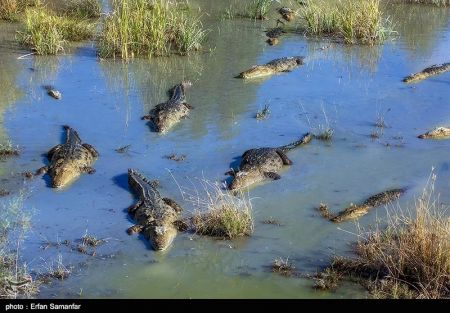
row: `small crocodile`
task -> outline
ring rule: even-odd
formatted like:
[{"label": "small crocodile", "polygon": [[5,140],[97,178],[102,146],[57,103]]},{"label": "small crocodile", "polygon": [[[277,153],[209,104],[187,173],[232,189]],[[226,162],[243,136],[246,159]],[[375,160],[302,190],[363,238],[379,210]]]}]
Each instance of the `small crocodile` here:
[{"label": "small crocodile", "polygon": [[229,190],[234,190],[244,188],[250,185],[264,180],[268,178],[276,181],[282,177],[276,173],[280,169],[285,165],[292,165],[292,161],[286,156],[286,152],[302,145],[309,143],[312,139],[312,135],[308,132],[299,140],[291,144],[275,148],[260,148],[247,150],[242,156],[242,160],[237,171],[233,169],[225,174],[233,176],[233,180],[229,186]]},{"label": "small crocodile", "polygon": [[258,65],[254,66],[250,69],[243,72],[239,74],[236,78],[240,78],[247,79],[261,77],[271,75],[280,72],[289,72],[298,66],[303,64],[304,57],[296,56],[298,57],[286,57],[274,60],[263,65]]},{"label": "small crocodile", "polygon": [[170,98],[167,102],[161,103],[157,105],[151,110],[150,109],[149,115],[143,116],[142,119],[149,120],[152,122],[157,132],[165,132],[181,120],[189,115],[189,112],[193,107],[186,102],[185,89],[193,85],[190,81],[185,81],[173,87],[169,92]]},{"label": "small crocodile", "polygon": [[91,167],[97,159],[100,156],[94,147],[84,142],[83,144],[77,132],[69,126],[64,126],[66,133],[66,142],[55,146],[47,153],[47,157],[50,162],[50,164],[39,169],[36,174],[37,175],[48,173],[52,179],[52,187],[57,188],[63,187],[78,178],[83,173],[93,174],[96,170]]},{"label": "small crocodile", "polygon": [[438,127],[434,129],[418,136],[418,138],[423,139],[437,139],[450,137],[450,128],[446,127]]},{"label": "small crocodile", "polygon": [[415,82],[428,78],[428,77],[444,73],[445,72],[450,71],[450,63],[443,63],[445,64],[433,65],[427,68],[420,72],[410,75],[403,79],[403,82],[408,83]]},{"label": "small crocodile", "polygon": [[173,200],[168,198],[162,198],[160,194],[152,182],[134,169],[128,169],[128,182],[130,187],[139,198],[137,203],[129,207],[128,211],[134,218],[137,222],[139,226],[132,226],[127,231],[130,235],[137,232],[142,232],[149,241],[155,250],[164,250],[171,245],[177,233],[174,223],[183,209]]},{"label": "small crocodile", "polygon": [[286,7],[282,7],[278,9],[278,13],[281,15],[283,19],[289,22],[293,20],[295,15],[295,12],[290,8]]},{"label": "small crocodile", "polygon": [[358,218],[368,213],[370,209],[391,203],[393,201],[398,199],[407,190],[403,188],[401,189],[393,189],[385,191],[370,197],[361,204],[357,205],[352,204],[348,207],[335,215],[330,213],[326,204],[321,204],[318,209],[321,212],[322,216],[328,219],[333,222],[340,223],[349,220]]},{"label": "small crocodile", "polygon": [[44,90],[45,89],[47,90],[47,94],[54,98],[55,99],[59,100],[63,97],[62,96],[61,92],[55,89],[54,87],[50,86],[44,86]]}]

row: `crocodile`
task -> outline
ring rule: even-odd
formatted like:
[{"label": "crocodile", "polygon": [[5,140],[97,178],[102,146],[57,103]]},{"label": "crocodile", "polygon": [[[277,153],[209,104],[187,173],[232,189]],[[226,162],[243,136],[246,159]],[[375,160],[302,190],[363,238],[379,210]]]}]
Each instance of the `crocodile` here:
[{"label": "crocodile", "polygon": [[149,120],[153,123],[154,127],[157,132],[165,132],[168,130],[182,119],[188,117],[190,111],[193,107],[186,102],[185,89],[193,85],[190,81],[185,81],[179,84],[178,84],[169,90],[169,94],[170,98],[167,102],[161,103],[157,105],[151,110],[148,115],[142,117],[143,120]]},{"label": "crocodile", "polygon": [[233,176],[233,180],[228,187],[231,190],[241,189],[247,187],[252,184],[268,179],[277,180],[281,178],[281,176],[275,172],[281,169],[285,165],[292,165],[292,161],[287,157],[286,152],[299,146],[307,144],[311,141],[313,136],[309,133],[307,133],[299,140],[290,144],[276,148],[267,147],[247,150],[242,156],[242,160],[238,170],[233,169],[224,174]]},{"label": "crocodile", "polygon": [[243,72],[239,74],[236,78],[248,79],[266,76],[274,74],[280,72],[289,72],[298,66],[303,64],[304,57],[297,56],[295,57],[286,57],[278,59],[273,60],[263,65],[255,65],[250,69]]},{"label": "crocodile", "polygon": [[36,174],[37,175],[48,173],[52,179],[52,188],[58,188],[63,187],[78,178],[83,173],[93,174],[96,170],[91,167],[100,155],[93,146],[82,142],[77,132],[72,128],[68,126],[64,126],[66,133],[66,142],[63,144],[59,144],[54,147],[47,153],[47,157],[50,162],[50,164],[39,169]]},{"label": "crocodile", "polygon": [[55,99],[59,100],[63,97],[62,96],[61,92],[55,89],[54,87],[48,85],[43,88],[47,90],[47,94]]},{"label": "crocodile", "polygon": [[270,45],[275,45],[279,43],[279,39],[278,38],[283,34],[287,32],[281,27],[277,27],[280,22],[284,24],[284,23],[279,20],[277,20],[277,24],[275,28],[272,28],[266,31],[266,35],[268,38],[266,42]]},{"label": "crocodile", "polygon": [[450,128],[448,127],[438,127],[434,129],[418,136],[418,138],[423,139],[437,139],[450,137]]},{"label": "crocodile", "polygon": [[326,204],[320,204],[318,209],[323,216],[333,222],[338,223],[353,219],[355,219],[367,214],[370,209],[384,205],[388,204],[398,199],[406,190],[404,187],[399,189],[393,189],[382,192],[370,197],[360,204],[356,205],[352,204],[340,212],[338,214],[334,215],[330,213]]},{"label": "crocodile", "polygon": [[427,68],[426,68],[422,71],[411,75],[404,78],[402,82],[408,83],[420,81],[432,76],[444,73],[445,72],[450,71],[450,63],[445,63],[443,64],[433,65]]},{"label": "crocodile", "polygon": [[278,13],[281,15],[283,19],[289,22],[293,20],[295,15],[295,12],[290,8],[286,7],[282,7],[278,9]]},{"label": "crocodile", "polygon": [[165,250],[171,245],[177,233],[177,229],[174,224],[183,209],[172,199],[162,197],[157,189],[152,182],[134,169],[128,169],[128,182],[130,187],[140,200],[137,203],[129,207],[128,211],[131,216],[133,216],[139,226],[134,225],[127,230],[128,234],[140,232],[149,240],[154,250]]}]

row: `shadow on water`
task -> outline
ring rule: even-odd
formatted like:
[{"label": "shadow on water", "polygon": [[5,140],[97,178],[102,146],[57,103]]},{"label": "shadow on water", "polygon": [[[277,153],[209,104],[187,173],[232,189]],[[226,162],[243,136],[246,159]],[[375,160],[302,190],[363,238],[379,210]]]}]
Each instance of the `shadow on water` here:
[{"label": "shadow on water", "polygon": [[118,175],[113,178],[114,183],[121,188],[129,192],[130,192],[130,190],[128,182],[128,174],[125,173],[123,174]]}]

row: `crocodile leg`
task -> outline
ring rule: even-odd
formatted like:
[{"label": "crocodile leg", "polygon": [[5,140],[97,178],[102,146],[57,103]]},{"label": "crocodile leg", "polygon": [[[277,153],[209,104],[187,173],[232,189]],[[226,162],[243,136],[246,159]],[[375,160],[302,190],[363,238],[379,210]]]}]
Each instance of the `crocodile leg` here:
[{"label": "crocodile leg", "polygon": [[152,115],[144,115],[146,116],[142,116],[141,119],[144,120],[152,120]]},{"label": "crocodile leg", "polygon": [[142,225],[134,225],[132,226],[127,229],[127,234],[130,235],[131,235],[142,232],[144,228]]},{"label": "crocodile leg", "polygon": [[82,146],[88,150],[93,156],[94,158],[98,158],[99,157],[99,153],[98,152],[92,145],[85,143],[83,143]]},{"label": "crocodile leg", "polygon": [[173,200],[168,198],[162,198],[162,199],[165,203],[171,207],[178,213],[182,212],[182,207],[177,203]]},{"label": "crocodile leg", "polygon": [[45,166],[40,168],[36,171],[35,175],[37,176],[40,175],[43,175],[47,173],[49,169],[49,167],[47,166]]},{"label": "crocodile leg", "polygon": [[238,171],[239,170],[232,169],[231,170],[226,172],[226,173],[223,174],[225,175],[229,175],[234,177],[235,175]]},{"label": "crocodile leg", "polygon": [[128,213],[132,214],[133,215],[140,206],[144,204],[142,203],[144,202],[141,201],[137,202],[137,203],[133,205],[128,208]]},{"label": "crocodile leg", "polygon": [[284,165],[292,165],[293,163],[287,156],[284,152],[280,150],[276,150],[276,152],[280,157],[282,160]]},{"label": "crocodile leg", "polygon": [[278,174],[274,172],[264,172],[264,176],[267,178],[274,180],[278,180],[281,179],[281,176]]},{"label": "crocodile leg", "polygon": [[62,147],[64,145],[59,144],[57,145],[50,150],[47,154],[48,161],[49,160],[51,160],[54,154],[58,152]]},{"label": "crocodile leg", "polygon": [[191,105],[187,103],[183,103],[186,108],[190,109],[194,109],[195,108]]},{"label": "crocodile leg", "polygon": [[80,170],[83,172],[90,174],[94,174],[96,172],[95,168],[87,166],[85,167],[84,167]]}]

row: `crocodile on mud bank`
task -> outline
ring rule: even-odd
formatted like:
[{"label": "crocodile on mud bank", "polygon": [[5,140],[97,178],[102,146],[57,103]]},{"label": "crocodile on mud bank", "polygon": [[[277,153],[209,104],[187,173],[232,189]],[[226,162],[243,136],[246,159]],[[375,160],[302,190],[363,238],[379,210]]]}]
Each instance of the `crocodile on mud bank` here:
[{"label": "crocodile on mud bank", "polygon": [[175,86],[169,90],[170,99],[166,102],[158,104],[154,108],[150,110],[149,115],[143,116],[142,119],[149,120],[153,123],[156,132],[165,132],[168,130],[182,119],[188,117],[190,111],[193,107],[186,102],[185,89],[193,85],[190,83],[192,82],[186,81]]},{"label": "crocodile on mud bank", "polygon": [[304,57],[297,56],[295,57],[286,57],[278,59],[273,60],[263,65],[255,65],[250,69],[243,72],[239,74],[236,78],[248,79],[266,76],[281,72],[291,72],[295,68],[303,64]]},{"label": "crocodile on mud bank", "polygon": [[438,127],[434,129],[418,136],[418,138],[423,139],[442,139],[450,137],[450,128],[448,127]]},{"label": "crocodile on mud bank", "polygon": [[321,204],[318,209],[324,218],[331,220],[330,221],[338,223],[353,219],[355,219],[367,214],[370,209],[391,203],[399,198],[403,195],[406,189],[402,188],[400,189],[393,189],[385,191],[370,197],[360,204],[358,205],[351,204],[350,206],[335,215],[330,213],[326,204]]},{"label": "crocodile on mud bank", "polygon": [[267,147],[247,150],[242,156],[242,160],[237,171],[233,169],[225,174],[233,176],[233,179],[229,186],[228,186],[230,190],[234,190],[244,188],[255,183],[260,182],[266,179],[278,180],[282,177],[277,172],[285,165],[292,165],[292,161],[287,157],[286,152],[302,145],[308,144],[312,139],[312,135],[308,132],[299,140],[290,144],[276,148],[269,148]]},{"label": "crocodile on mud bank", "polygon": [[444,73],[448,71],[450,71],[450,63],[445,63],[443,64],[437,65],[433,65],[427,68],[420,72],[411,75],[404,78],[402,82],[408,83],[420,81],[432,76]]},{"label": "crocodile on mud bank", "polygon": [[39,169],[36,174],[37,175],[48,173],[52,179],[52,188],[58,188],[63,187],[78,178],[83,173],[93,174],[96,170],[91,167],[100,155],[93,146],[82,142],[77,132],[69,126],[64,126],[66,133],[66,142],[63,144],[59,144],[54,147],[47,153],[47,157],[50,162],[50,164]]},{"label": "crocodile on mud bank", "polygon": [[134,169],[128,169],[128,182],[130,187],[140,200],[137,203],[129,207],[128,212],[136,220],[137,224],[131,227],[127,230],[127,234],[142,232],[149,241],[155,250],[164,250],[171,245],[177,233],[177,229],[173,223],[177,221],[182,209],[174,200],[167,198],[162,198],[160,194],[152,182]]}]

